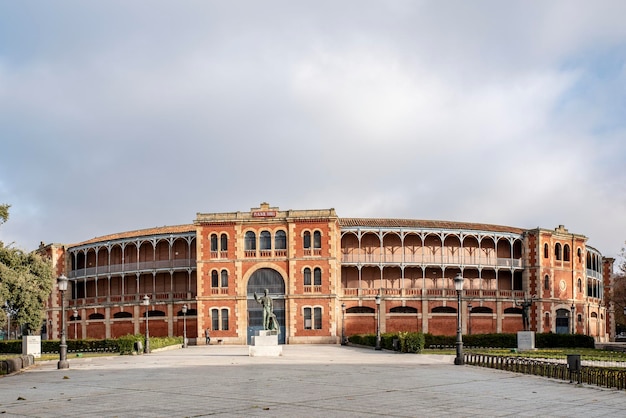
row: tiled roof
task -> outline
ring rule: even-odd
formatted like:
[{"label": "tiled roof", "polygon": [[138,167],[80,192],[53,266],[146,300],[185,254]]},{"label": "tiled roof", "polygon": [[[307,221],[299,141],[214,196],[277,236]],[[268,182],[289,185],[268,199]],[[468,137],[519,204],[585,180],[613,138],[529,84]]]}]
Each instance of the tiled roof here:
[{"label": "tiled roof", "polygon": [[339,223],[341,227],[387,228],[413,228],[418,229],[422,228],[443,229],[456,229],[473,230],[493,232],[497,232],[522,233],[526,231],[525,229],[514,227],[477,223],[471,223],[448,221],[426,220],[400,219],[361,218],[339,218]]},{"label": "tiled roof", "polygon": [[195,232],[197,227],[192,224],[184,224],[186,225],[169,226],[157,227],[145,229],[124,232],[97,237],[78,243],[67,246],[69,247],[74,247],[99,242],[136,237],[167,234],[172,234],[188,232]]}]

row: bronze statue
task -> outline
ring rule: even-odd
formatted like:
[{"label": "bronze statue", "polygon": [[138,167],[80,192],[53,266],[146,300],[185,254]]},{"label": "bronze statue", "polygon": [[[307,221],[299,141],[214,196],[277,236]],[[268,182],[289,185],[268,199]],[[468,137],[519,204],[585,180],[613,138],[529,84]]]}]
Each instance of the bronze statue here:
[{"label": "bronze statue", "polygon": [[265,289],[264,296],[258,297],[255,291],[254,296],[255,300],[263,306],[263,326],[265,330],[274,330],[279,332],[279,325],[276,316],[273,311],[273,303],[271,298],[268,294],[268,289]]},{"label": "bronze statue", "polygon": [[522,302],[515,301],[515,306],[522,306],[522,311],[523,331],[530,331],[530,309],[533,303],[537,299],[535,294],[529,299],[525,298]]}]

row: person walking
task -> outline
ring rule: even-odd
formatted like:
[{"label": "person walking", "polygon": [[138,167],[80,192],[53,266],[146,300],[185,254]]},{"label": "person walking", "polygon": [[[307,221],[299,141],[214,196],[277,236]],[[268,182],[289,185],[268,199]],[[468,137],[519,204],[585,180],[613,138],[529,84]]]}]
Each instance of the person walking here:
[{"label": "person walking", "polygon": [[208,345],[210,344],[210,332],[209,328],[206,328],[205,333],[205,344]]}]

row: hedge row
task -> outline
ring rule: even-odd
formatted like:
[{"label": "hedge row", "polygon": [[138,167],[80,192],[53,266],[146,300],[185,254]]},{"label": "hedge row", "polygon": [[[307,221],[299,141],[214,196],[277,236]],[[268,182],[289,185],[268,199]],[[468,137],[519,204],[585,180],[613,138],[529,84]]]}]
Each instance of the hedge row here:
[{"label": "hedge row", "polygon": [[[535,344],[536,348],[594,348],[595,345],[593,337],[580,334],[573,334],[535,333]],[[513,348],[517,347],[517,333],[494,333],[492,334],[481,334],[463,335],[463,345],[469,347],[492,348]],[[456,342],[456,336],[445,336],[425,334],[426,341],[425,348],[455,347]]]},{"label": "hedge row", "polygon": [[[381,333],[381,347],[387,349],[395,349],[399,351],[419,353],[424,348],[454,348],[456,343],[456,336],[447,336],[417,333],[413,332],[405,332],[401,333]],[[535,338],[535,347],[540,348],[595,348],[593,337],[577,334],[536,333]],[[495,333],[493,334],[481,334],[463,335],[463,343],[465,347],[494,348],[517,348],[517,333]],[[354,344],[372,346],[376,346],[376,334],[371,334],[349,336],[348,340]],[[399,346],[394,347],[393,340],[398,339]]]},{"label": "hedge row", "polygon": [[[128,335],[115,339],[107,339],[99,340],[95,339],[77,340],[66,340],[67,352],[118,352],[121,354],[132,354],[135,349],[135,342],[140,341],[145,345],[145,336],[140,333],[135,335]],[[182,337],[151,337],[150,340],[151,349],[155,349],[178,344],[182,344]],[[10,340],[8,341],[0,341],[0,353],[7,354],[22,354],[22,340]],[[59,353],[60,340],[41,340],[41,347],[42,353]]]}]

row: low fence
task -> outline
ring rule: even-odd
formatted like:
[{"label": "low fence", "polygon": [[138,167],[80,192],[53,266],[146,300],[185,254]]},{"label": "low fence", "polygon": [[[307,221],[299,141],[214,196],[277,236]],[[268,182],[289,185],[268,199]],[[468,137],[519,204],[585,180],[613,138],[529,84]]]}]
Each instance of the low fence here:
[{"label": "low fence", "polygon": [[465,353],[464,357],[466,365],[472,365],[520,373],[529,374],[575,382],[622,390],[626,389],[626,369],[605,368],[599,367],[581,366],[577,369],[569,367],[567,363],[558,362],[517,357],[512,357]]}]

